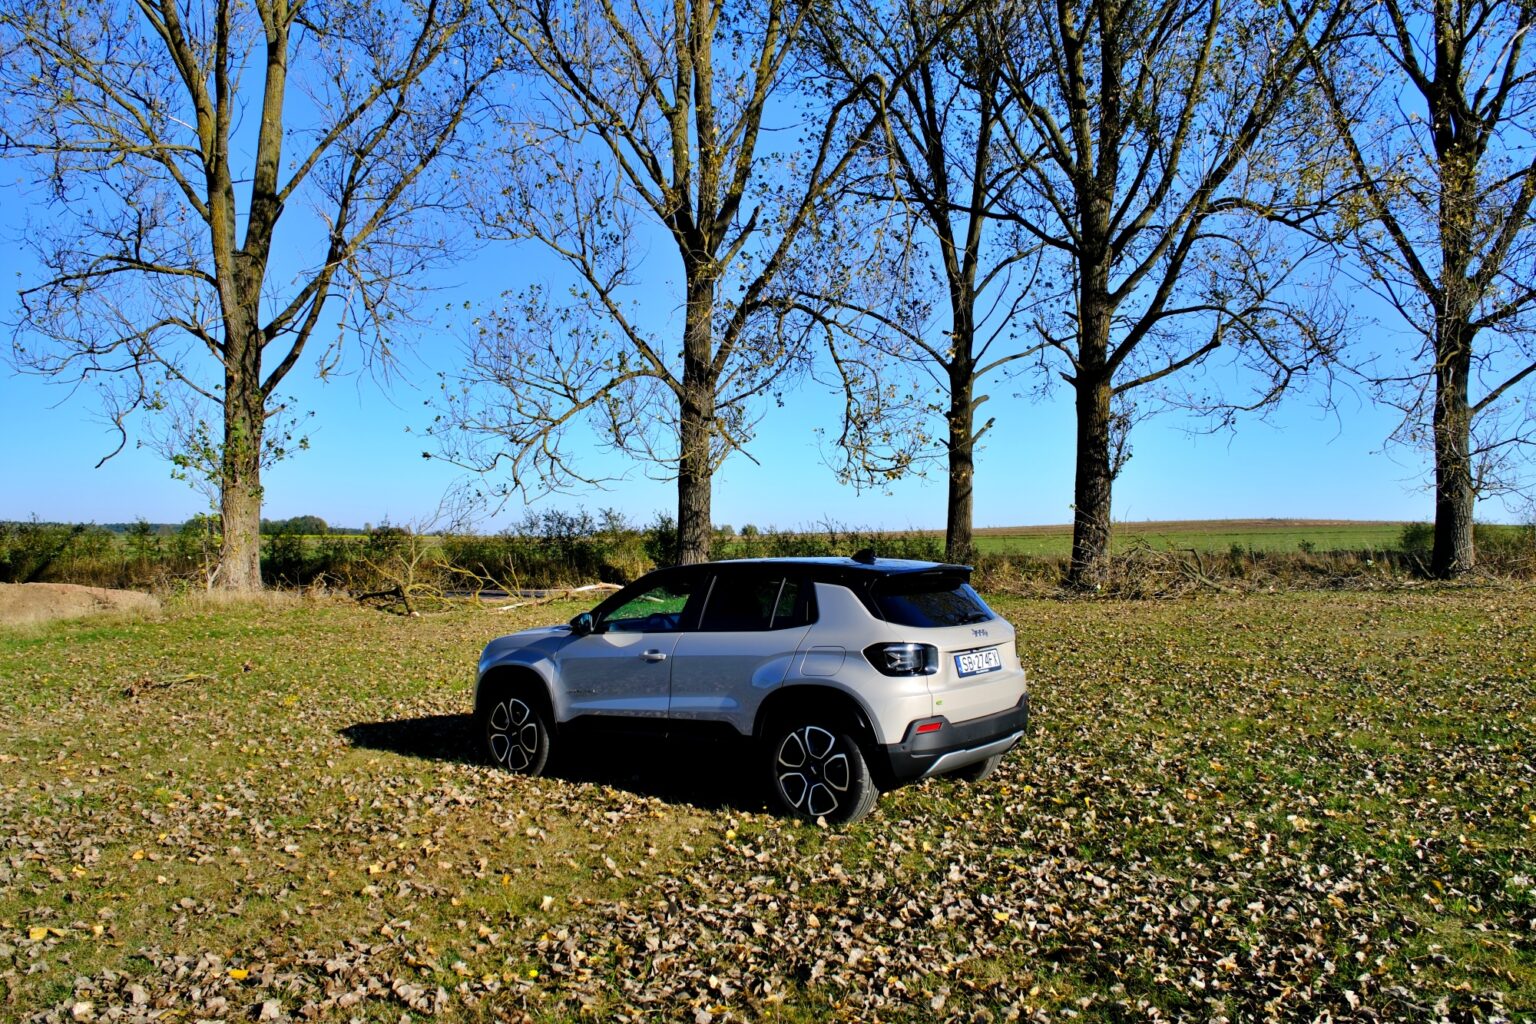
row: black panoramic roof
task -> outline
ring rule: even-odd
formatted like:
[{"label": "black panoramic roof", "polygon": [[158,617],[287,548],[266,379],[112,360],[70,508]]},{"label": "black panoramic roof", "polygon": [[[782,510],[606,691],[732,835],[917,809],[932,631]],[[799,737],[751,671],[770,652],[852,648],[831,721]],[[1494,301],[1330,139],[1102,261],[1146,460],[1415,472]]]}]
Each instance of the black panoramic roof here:
[{"label": "black panoramic roof", "polygon": [[928,573],[949,573],[971,575],[972,566],[916,560],[886,558],[860,559],[845,557],[811,557],[807,556],[724,560],[702,564],[711,566],[756,567],[797,567],[805,569],[812,578],[826,580],[856,578],[870,579],[901,575]]}]

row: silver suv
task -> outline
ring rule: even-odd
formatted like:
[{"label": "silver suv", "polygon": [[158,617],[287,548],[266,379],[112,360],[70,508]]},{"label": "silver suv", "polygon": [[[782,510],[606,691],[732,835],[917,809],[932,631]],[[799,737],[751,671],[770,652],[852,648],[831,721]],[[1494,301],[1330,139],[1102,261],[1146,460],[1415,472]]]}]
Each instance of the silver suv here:
[{"label": "silver suv", "polygon": [[481,655],[475,692],[476,721],[492,761],[514,772],[540,775],[557,745],[564,749],[585,724],[674,733],[712,727],[755,741],[772,800],[785,812],[808,819],[847,823],[868,814],[882,788],[945,772],[977,780],[989,775],[1027,729],[1028,697],[1012,626],[990,610],[969,584],[966,566],[882,559],[863,551],[855,557],[738,560],[675,567],[651,572],[565,625],[528,630],[494,639]]}]

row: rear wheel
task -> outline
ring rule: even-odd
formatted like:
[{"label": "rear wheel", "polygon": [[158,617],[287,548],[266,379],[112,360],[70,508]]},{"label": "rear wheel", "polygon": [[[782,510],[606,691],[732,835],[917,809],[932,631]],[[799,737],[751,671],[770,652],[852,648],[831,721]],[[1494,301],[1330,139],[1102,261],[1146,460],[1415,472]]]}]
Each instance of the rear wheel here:
[{"label": "rear wheel", "polygon": [[525,688],[514,687],[497,691],[480,711],[480,729],[487,754],[492,762],[516,774],[541,775],[547,766],[553,745],[552,722],[543,702],[538,700]]},{"label": "rear wheel", "polygon": [[786,813],[812,822],[823,818],[830,824],[856,821],[868,814],[877,800],[878,793],[857,740],[842,729],[826,722],[788,720],[769,731],[767,747],[771,777],[771,792],[775,802]]}]

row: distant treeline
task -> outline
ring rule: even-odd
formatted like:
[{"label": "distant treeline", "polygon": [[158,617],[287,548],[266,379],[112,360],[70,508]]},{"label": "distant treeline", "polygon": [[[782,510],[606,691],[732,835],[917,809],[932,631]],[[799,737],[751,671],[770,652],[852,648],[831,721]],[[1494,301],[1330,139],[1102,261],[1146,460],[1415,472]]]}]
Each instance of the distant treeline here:
[{"label": "distant treeline", "polygon": [[261,535],[294,534],[313,536],[336,535],[348,535],[355,536],[371,532],[374,528],[373,524],[365,523],[360,526],[328,525],[323,518],[313,515],[301,515],[286,519],[270,519],[264,518],[260,520],[260,531]]},{"label": "distant treeline", "polygon": [[[370,594],[432,595],[571,586],[594,582],[627,583],[655,567],[676,563],[679,554],[676,521],[663,513],[641,526],[613,510],[599,512],[530,511],[518,525],[496,534],[427,533],[388,523],[345,533],[312,516],[279,521],[263,535],[261,566],[267,584]],[[216,517],[199,516],[169,530],[140,520],[119,533],[106,526],[28,522],[0,522],[0,582],[56,582],[172,590],[205,588],[217,570],[220,534]],[[1236,542],[1219,549],[1134,543],[1119,551],[1108,591],[1129,596],[1162,594],[1192,587],[1309,586],[1425,576],[1433,534],[1428,524],[1409,523],[1394,541],[1363,543],[1335,550],[1302,539],[1292,550],[1268,550]],[[717,526],[711,545],[718,558],[844,556],[872,547],[880,557],[943,560],[943,538],[935,532],[857,529],[828,523],[811,530]],[[1063,551],[1032,554],[1004,550],[976,551],[971,559],[982,590],[1032,592],[1057,587],[1070,567]],[[1516,577],[1536,576],[1536,527],[1480,526],[1478,536],[1488,571]]]},{"label": "distant treeline", "polygon": [[[155,523],[142,519],[133,521],[83,525],[85,530],[98,530],[118,536],[145,535],[171,537],[191,527],[199,527],[211,523],[216,529],[219,525],[219,516],[199,515],[180,523]],[[371,523],[359,527],[329,526],[322,517],[311,515],[302,515],[286,519],[260,519],[260,534],[267,535],[290,532],[311,535],[324,535],[329,533],[357,535],[369,532],[372,528]],[[81,524],[49,522],[32,520],[31,525],[72,529]],[[24,524],[6,523],[7,527]]]}]

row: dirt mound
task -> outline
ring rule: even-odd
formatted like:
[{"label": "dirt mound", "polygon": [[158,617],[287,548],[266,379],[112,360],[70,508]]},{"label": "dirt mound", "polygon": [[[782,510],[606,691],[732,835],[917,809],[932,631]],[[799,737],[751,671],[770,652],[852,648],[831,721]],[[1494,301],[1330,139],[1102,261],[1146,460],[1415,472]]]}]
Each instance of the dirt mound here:
[{"label": "dirt mound", "polygon": [[31,583],[27,584],[0,584],[0,624],[9,625],[80,617],[105,612],[145,612],[157,610],[160,606],[156,597],[141,592],[90,587],[66,584]]}]

